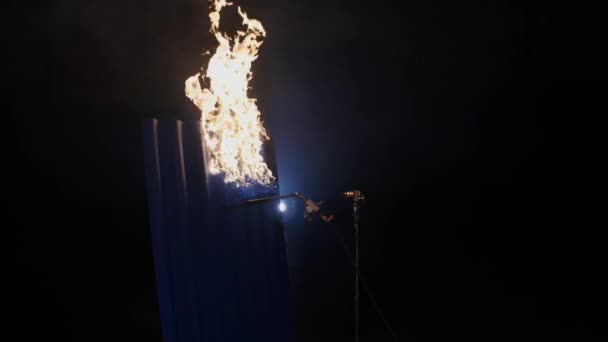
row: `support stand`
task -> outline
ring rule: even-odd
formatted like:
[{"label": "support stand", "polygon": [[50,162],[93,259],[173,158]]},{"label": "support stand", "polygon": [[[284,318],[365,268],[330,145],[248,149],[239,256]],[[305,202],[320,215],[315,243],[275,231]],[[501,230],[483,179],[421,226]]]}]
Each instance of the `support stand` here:
[{"label": "support stand", "polygon": [[355,246],[355,268],[356,266],[355,275],[355,299],[354,297],[355,305],[355,330],[354,334],[355,338],[355,342],[359,342],[359,278],[359,239],[358,206],[354,202],[353,209],[354,226]]},{"label": "support stand", "polygon": [[354,309],[355,313],[354,336],[354,341],[359,342],[359,300],[360,296],[359,285],[359,236],[359,211],[362,200],[364,200],[364,196],[359,190],[354,190],[343,193],[345,197],[352,199],[353,211],[354,239],[355,258],[354,259],[355,268],[354,281]]}]

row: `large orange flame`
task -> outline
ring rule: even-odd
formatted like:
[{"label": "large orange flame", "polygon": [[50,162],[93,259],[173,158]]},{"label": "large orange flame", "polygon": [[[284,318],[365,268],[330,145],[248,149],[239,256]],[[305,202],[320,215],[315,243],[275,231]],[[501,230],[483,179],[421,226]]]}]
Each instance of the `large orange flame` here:
[{"label": "large orange flame", "polygon": [[233,182],[238,186],[248,186],[254,181],[264,185],[271,184],[275,179],[261,155],[264,140],[269,138],[260,118],[260,112],[256,104],[256,99],[248,97],[249,82],[252,78],[251,65],[258,56],[258,52],[266,33],[260,21],[248,18],[239,6],[238,13],[242,18],[245,31],[238,31],[232,38],[219,31],[221,8],[233,5],[225,0],[212,0],[210,15],[211,30],[219,44],[209,61],[203,80],[210,86],[203,89],[199,83],[200,72],[186,80],[186,94],[202,112],[202,130],[208,170],[212,174],[223,174],[225,183]]}]

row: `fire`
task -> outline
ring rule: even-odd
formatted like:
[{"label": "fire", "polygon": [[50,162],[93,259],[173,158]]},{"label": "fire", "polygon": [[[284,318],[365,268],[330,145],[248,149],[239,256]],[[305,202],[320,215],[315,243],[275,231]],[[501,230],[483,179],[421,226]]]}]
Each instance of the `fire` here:
[{"label": "fire", "polygon": [[238,186],[247,186],[254,182],[265,185],[273,183],[275,178],[261,155],[263,142],[270,139],[261,121],[261,114],[256,104],[256,99],[248,97],[249,82],[252,78],[251,63],[257,59],[259,50],[266,33],[260,21],[248,18],[247,14],[238,8],[244,30],[240,30],[231,38],[219,30],[221,8],[233,5],[225,0],[213,0],[209,16],[211,23],[210,31],[215,37],[219,44],[210,59],[206,71],[201,79],[210,86],[203,89],[199,81],[200,72],[186,80],[186,94],[201,111],[203,143],[207,162],[208,172],[212,174],[223,174],[225,183],[234,183]]}]

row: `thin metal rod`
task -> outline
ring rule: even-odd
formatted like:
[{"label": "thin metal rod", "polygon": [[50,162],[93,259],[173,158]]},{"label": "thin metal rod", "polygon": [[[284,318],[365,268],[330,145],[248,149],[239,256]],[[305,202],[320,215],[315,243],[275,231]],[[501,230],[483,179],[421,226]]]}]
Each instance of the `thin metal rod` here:
[{"label": "thin metal rod", "polygon": [[360,317],[359,306],[360,295],[359,286],[359,279],[360,275],[359,270],[359,224],[359,198],[355,197],[353,200],[353,213],[354,235],[354,241],[355,257],[354,263],[355,268],[354,281],[355,281],[354,288],[355,291],[354,296],[355,311],[354,338],[355,342],[359,342],[359,315]]},{"label": "thin metal rod", "polygon": [[275,196],[262,198],[252,199],[247,201],[248,204],[255,204],[272,201],[288,198],[292,198],[297,197],[299,196],[298,192],[293,194],[283,195],[279,196]]},{"label": "thin metal rod", "polygon": [[[359,230],[358,223],[354,223],[355,235],[355,293],[355,342],[359,342],[359,270]],[[355,216],[357,210],[355,206],[354,212],[355,210]],[[357,221],[357,218],[354,220]]]}]

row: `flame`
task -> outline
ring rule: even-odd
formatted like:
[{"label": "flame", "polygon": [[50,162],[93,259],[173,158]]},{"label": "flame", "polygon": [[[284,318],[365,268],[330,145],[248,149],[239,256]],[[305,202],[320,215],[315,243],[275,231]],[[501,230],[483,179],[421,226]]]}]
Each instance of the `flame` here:
[{"label": "flame", "polygon": [[266,33],[260,21],[248,18],[247,14],[238,7],[238,12],[243,21],[244,31],[239,30],[232,38],[219,31],[221,8],[233,5],[225,0],[213,0],[209,15],[211,26],[210,30],[219,44],[209,61],[206,72],[202,78],[210,86],[203,89],[199,81],[201,73],[192,76],[186,80],[186,94],[201,111],[203,141],[209,174],[223,174],[225,183],[234,183],[238,186],[248,186],[253,181],[265,185],[273,183],[275,179],[261,155],[263,142],[269,138],[260,118],[261,114],[256,104],[256,99],[248,97],[249,82],[252,78],[251,63],[257,59],[259,50]]}]

